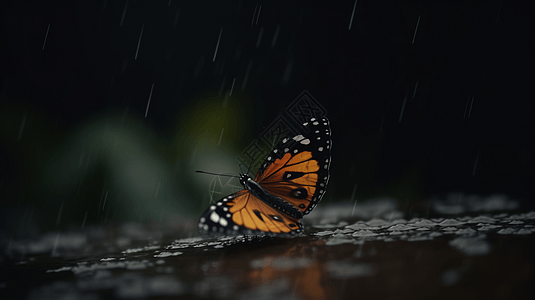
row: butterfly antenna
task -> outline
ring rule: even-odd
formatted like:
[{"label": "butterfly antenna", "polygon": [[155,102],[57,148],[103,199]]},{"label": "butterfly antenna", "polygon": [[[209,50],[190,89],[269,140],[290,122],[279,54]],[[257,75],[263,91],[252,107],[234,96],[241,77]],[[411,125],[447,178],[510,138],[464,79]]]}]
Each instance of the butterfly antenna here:
[{"label": "butterfly antenna", "polygon": [[212,175],[222,176],[231,177],[237,177],[235,178],[239,177],[234,175],[223,174],[208,172],[197,170],[194,172],[200,173]]}]

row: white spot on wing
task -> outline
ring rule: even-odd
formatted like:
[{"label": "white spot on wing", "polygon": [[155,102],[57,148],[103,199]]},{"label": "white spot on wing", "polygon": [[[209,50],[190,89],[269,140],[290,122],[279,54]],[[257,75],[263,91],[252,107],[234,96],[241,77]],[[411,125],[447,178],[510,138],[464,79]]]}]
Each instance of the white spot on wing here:
[{"label": "white spot on wing", "polygon": [[310,140],[309,139],[305,139],[299,142],[302,143],[300,144],[306,145],[310,144]]},{"label": "white spot on wing", "polygon": [[218,222],[220,218],[218,214],[214,211],[215,212],[212,212],[210,216],[210,220],[214,222],[215,223],[217,223]]},{"label": "white spot on wing", "polygon": [[227,226],[228,224],[227,220],[223,218],[222,217],[219,221],[219,223],[223,226]]},{"label": "white spot on wing", "polygon": [[305,138],[303,137],[305,136],[303,136],[300,134],[292,138],[296,141],[299,141]]}]

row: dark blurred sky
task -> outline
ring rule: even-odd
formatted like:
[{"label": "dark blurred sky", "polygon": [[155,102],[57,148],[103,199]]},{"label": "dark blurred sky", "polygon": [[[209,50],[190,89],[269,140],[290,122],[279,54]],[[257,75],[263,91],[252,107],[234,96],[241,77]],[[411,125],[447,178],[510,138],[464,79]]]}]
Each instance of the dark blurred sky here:
[{"label": "dark blurred sky", "polygon": [[[534,191],[533,146],[533,55],[534,1],[410,1],[341,1],[107,1],[1,1],[1,106],[9,120],[5,119],[1,126],[19,128],[27,107],[60,129],[74,127],[95,115],[113,108],[141,118],[163,137],[176,135],[176,121],[205,94],[217,95],[223,103],[234,81],[233,95],[227,99],[239,106],[232,116],[240,126],[249,127],[247,140],[251,139],[283,111],[302,91],[307,90],[325,107],[331,120],[334,145],[330,199],[349,198],[356,183],[357,194],[363,197],[386,194],[405,199],[423,199],[431,195],[456,191],[484,194],[499,192],[531,200]],[[24,187],[32,177],[25,174],[9,175],[23,163],[16,141],[4,134],[0,143],[2,158],[2,176]],[[152,87],[150,112],[144,117]]]}]

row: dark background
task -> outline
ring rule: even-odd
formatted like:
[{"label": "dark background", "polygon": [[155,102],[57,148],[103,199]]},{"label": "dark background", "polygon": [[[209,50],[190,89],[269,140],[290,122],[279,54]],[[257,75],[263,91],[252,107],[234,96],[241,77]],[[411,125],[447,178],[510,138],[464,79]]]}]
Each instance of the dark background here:
[{"label": "dark background", "polygon": [[355,1],[105,1],[1,1],[0,105],[0,205],[3,235],[24,235],[53,228],[127,220],[138,221],[197,215],[208,205],[211,179],[192,172],[197,169],[227,173],[238,173],[236,158],[300,93],[307,89],[327,110],[333,133],[332,175],[325,203],[352,199],[388,196],[405,201],[420,201],[454,192],[482,195],[501,193],[530,202],[534,199],[532,97],[534,5],[533,1],[462,1],[454,4],[434,1],[358,1],[353,12]]}]

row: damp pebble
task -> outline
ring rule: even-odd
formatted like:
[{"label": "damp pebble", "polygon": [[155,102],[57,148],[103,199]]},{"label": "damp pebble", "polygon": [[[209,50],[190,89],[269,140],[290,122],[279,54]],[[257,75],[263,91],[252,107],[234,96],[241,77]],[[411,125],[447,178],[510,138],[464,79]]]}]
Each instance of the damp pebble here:
[{"label": "damp pebble", "polygon": [[354,232],[355,231],[347,228],[345,229],[338,229],[333,232],[336,234],[346,234]]},{"label": "damp pebble", "polygon": [[389,235],[401,235],[404,233],[400,231],[393,231],[389,233],[391,234]]},{"label": "damp pebble", "polygon": [[403,224],[397,224],[389,228],[388,229],[388,230],[393,231],[403,231],[415,229],[416,227],[411,226]]},{"label": "damp pebble", "polygon": [[140,252],[144,251],[155,250],[160,248],[160,246],[144,246],[146,247],[138,248],[129,249],[122,251],[123,254],[127,254]]},{"label": "damp pebble", "polygon": [[519,235],[525,235],[533,233],[532,232],[532,231],[527,229],[521,228],[523,229],[520,229],[515,233]]},{"label": "damp pebble", "polygon": [[526,215],[524,214],[516,214],[509,216],[508,219],[518,220],[522,219],[526,219]]},{"label": "damp pebble", "polygon": [[515,220],[516,221],[512,221],[508,224],[515,225],[524,224],[524,223],[523,221]]},{"label": "damp pebble", "polygon": [[493,223],[497,221],[495,218],[493,218],[486,216],[478,216],[466,222],[469,223]]},{"label": "damp pebble", "polygon": [[438,224],[438,225],[443,226],[456,226],[465,224],[465,222],[463,222],[453,219],[446,219]]},{"label": "damp pebble", "polygon": [[175,256],[183,254],[183,252],[175,251],[177,252],[162,252],[154,255],[154,257],[161,257],[159,258],[166,257]]},{"label": "damp pebble", "polygon": [[352,236],[357,237],[371,237],[379,235],[369,230],[358,230],[352,234]]},{"label": "damp pebble", "polygon": [[367,225],[363,223],[359,222],[358,222],[351,225],[346,226],[345,229],[351,229],[355,230],[366,229],[370,229],[370,226]]},{"label": "damp pebble", "polygon": [[375,218],[365,223],[368,225],[371,226],[382,226],[389,225],[390,223],[384,220]]},{"label": "damp pebble", "polygon": [[324,231],[314,233],[314,235],[318,236],[322,236],[331,235],[335,232],[328,230]]},{"label": "damp pebble", "polygon": [[439,232],[433,232],[428,236],[432,237],[436,237],[444,235],[443,234]]},{"label": "damp pebble", "polygon": [[436,223],[429,220],[424,219],[411,224],[410,225],[418,227],[429,227],[438,225]]},{"label": "damp pebble", "polygon": [[499,225],[484,225],[477,229],[480,231],[486,231],[502,227]]},{"label": "damp pebble", "polygon": [[505,228],[500,230],[496,233],[501,234],[513,234],[515,231],[515,229],[511,228]]},{"label": "damp pebble", "polygon": [[455,227],[445,227],[447,228],[443,228],[442,230],[447,231],[455,231],[459,229]]}]

